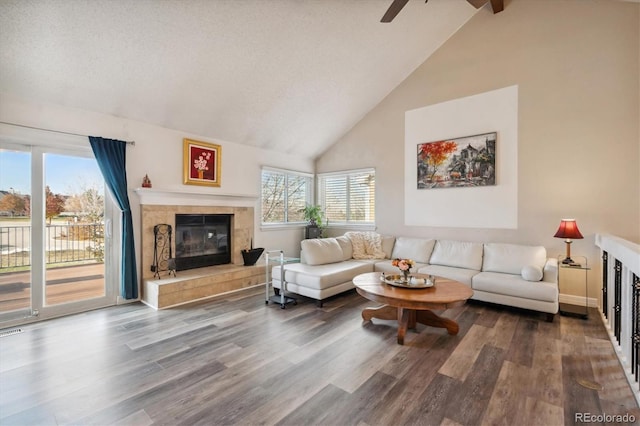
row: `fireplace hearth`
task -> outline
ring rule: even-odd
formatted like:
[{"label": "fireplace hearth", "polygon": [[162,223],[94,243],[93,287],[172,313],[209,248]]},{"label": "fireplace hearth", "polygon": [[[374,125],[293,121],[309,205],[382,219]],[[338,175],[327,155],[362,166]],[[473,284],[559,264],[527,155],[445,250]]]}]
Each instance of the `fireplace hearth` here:
[{"label": "fireplace hearth", "polygon": [[175,237],[175,262],[177,271],[231,263],[232,259],[231,252],[232,232],[232,214],[176,214],[175,219],[176,228]]},{"label": "fireplace hearth", "polygon": [[[190,192],[182,188],[178,190],[165,190],[153,188],[140,188],[136,190],[140,200],[142,285],[142,302],[156,309],[163,309],[213,297],[257,285],[264,285],[265,265],[244,266],[241,250],[250,248],[255,226],[254,207],[258,202],[258,197],[223,194],[214,194],[210,191],[202,192]],[[175,246],[177,235],[176,218],[178,214],[190,215],[219,214],[231,216],[230,251],[230,263],[178,272],[176,277],[155,277],[151,267],[154,263],[155,242],[153,229],[156,224],[167,224],[173,228],[173,253],[176,254]]]}]

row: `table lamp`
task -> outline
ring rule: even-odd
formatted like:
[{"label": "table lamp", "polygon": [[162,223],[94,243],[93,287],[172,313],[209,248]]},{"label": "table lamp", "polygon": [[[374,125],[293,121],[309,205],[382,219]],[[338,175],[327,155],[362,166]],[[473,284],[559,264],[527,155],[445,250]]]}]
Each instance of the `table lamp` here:
[{"label": "table lamp", "polygon": [[564,238],[566,245],[566,258],[561,262],[564,264],[572,264],[576,263],[570,258],[570,246],[572,242],[572,239],[584,239],[577,226],[575,219],[561,219],[560,225],[554,237],[559,238]]}]

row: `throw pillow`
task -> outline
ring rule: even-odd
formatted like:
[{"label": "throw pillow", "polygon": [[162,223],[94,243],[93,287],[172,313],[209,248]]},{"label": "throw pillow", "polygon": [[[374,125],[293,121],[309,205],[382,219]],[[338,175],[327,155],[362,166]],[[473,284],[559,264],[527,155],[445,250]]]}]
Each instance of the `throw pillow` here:
[{"label": "throw pillow", "polygon": [[527,265],[522,268],[521,274],[522,278],[528,281],[540,281],[543,277],[543,272],[541,268],[537,266],[533,265]]},{"label": "throw pillow", "polygon": [[356,259],[385,259],[385,254],[382,248],[382,240],[380,235],[374,232],[348,232],[344,234],[352,242],[353,258]]}]

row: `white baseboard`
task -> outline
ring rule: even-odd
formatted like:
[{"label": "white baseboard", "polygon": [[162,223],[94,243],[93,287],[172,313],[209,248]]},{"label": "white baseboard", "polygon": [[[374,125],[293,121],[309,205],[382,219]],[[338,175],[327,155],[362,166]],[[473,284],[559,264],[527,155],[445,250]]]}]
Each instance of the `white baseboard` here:
[{"label": "white baseboard", "polygon": [[138,302],[142,300],[140,298],[132,299],[126,299],[123,297],[119,295],[118,295],[116,299],[116,305],[120,305]]},{"label": "white baseboard", "polygon": [[[584,296],[579,296],[567,294],[559,294],[559,302],[569,304],[575,305],[584,306],[585,300]],[[598,300],[595,298],[587,298],[587,307],[598,307]]]}]

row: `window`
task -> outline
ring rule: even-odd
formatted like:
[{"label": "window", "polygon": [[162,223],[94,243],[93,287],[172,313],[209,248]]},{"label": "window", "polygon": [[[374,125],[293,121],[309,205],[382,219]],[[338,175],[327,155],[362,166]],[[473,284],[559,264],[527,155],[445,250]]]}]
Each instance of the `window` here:
[{"label": "window", "polygon": [[304,223],[304,215],[301,210],[308,204],[312,204],[312,181],[313,179],[311,174],[275,169],[263,168],[262,173],[262,224],[269,225],[296,223]]},{"label": "window", "polygon": [[375,169],[362,169],[343,172],[322,174],[318,175],[318,185],[319,201],[325,213],[326,218],[330,224],[371,225],[375,223]]}]

